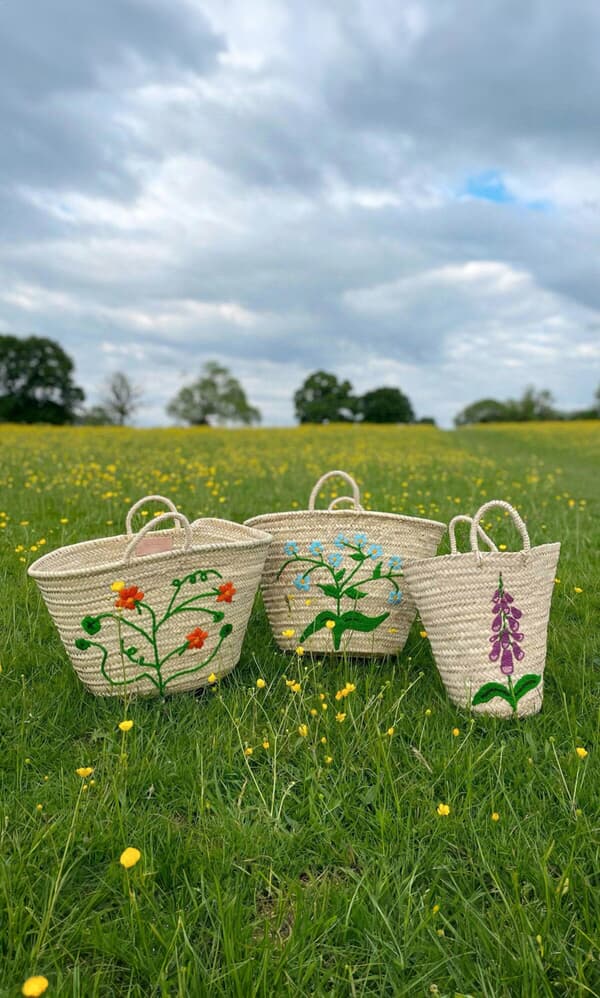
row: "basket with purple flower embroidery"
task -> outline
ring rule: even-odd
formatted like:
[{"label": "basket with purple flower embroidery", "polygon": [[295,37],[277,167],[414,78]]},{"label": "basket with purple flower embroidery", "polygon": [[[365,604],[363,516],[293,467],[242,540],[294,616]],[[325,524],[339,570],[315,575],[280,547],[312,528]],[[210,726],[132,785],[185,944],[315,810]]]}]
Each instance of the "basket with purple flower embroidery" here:
[{"label": "basket with purple flower embroidery", "polygon": [[[428,635],[439,672],[450,699],[459,706],[470,706],[474,711],[504,717],[529,715],[541,710],[549,614],[560,544],[554,543],[532,547],[525,524],[516,510],[503,500],[493,500],[484,504],[472,518],[470,532],[471,552],[458,554],[453,537],[454,520],[450,525],[451,554],[434,559],[433,563],[413,559],[405,565],[405,578]],[[500,507],[512,518],[521,535],[522,551],[498,551],[482,533],[481,520],[494,507]],[[491,550],[483,553],[479,548],[479,537],[488,540]]]},{"label": "basket with purple flower embroidery", "polygon": [[[421,518],[363,510],[358,485],[347,473],[335,470],[322,476],[311,491],[307,510],[273,513],[254,517],[245,524],[267,531],[273,537],[261,584],[265,606],[276,642],[284,650],[293,650],[300,646],[307,651],[372,656],[395,654],[403,647],[416,613],[414,603],[403,587],[403,559],[408,556],[432,558],[445,529],[442,523]],[[328,509],[316,509],[315,504],[323,485],[333,477],[341,477],[350,485],[353,495],[334,497]],[[350,502],[352,508],[338,509],[339,503]]]},{"label": "basket with purple flower embroidery", "polygon": [[[169,499],[150,495],[133,506],[127,516],[125,534],[82,542],[52,551],[29,566],[29,574],[36,580],[75,670],[87,689],[98,695],[164,694],[196,689],[231,671],[236,666],[270,540],[269,535],[223,519],[201,519],[190,524]],[[153,501],[162,502],[171,510],[156,517],[134,534],[131,519],[141,506]],[[173,519],[176,527],[155,532],[156,526]]]}]

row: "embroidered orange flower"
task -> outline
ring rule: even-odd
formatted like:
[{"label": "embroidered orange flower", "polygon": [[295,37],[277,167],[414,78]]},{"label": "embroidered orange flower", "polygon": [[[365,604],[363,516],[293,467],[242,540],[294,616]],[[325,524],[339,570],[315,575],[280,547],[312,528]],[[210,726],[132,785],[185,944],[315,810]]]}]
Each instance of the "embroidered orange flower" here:
[{"label": "embroidered orange flower", "polygon": [[144,599],[144,592],[140,590],[134,585],[122,588],[118,593],[118,597],[115,603],[115,607],[119,609],[135,610],[138,603]]},{"label": "embroidered orange flower", "polygon": [[217,602],[224,602],[231,603],[233,596],[237,591],[231,581],[230,581],[223,584],[218,587],[219,594],[216,599]]},{"label": "embroidered orange flower", "polygon": [[209,635],[206,631],[202,630],[200,627],[196,627],[193,631],[186,636],[189,649],[201,649]]}]

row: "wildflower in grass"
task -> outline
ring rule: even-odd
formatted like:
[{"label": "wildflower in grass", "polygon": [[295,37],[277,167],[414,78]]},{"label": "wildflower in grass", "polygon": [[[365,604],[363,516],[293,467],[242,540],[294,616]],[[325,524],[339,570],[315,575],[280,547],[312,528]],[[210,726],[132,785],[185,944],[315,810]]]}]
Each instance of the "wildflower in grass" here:
[{"label": "wildflower in grass", "polygon": [[309,552],[313,555],[317,556],[323,553],[323,543],[318,540],[313,540],[309,546]]},{"label": "wildflower in grass", "polygon": [[40,812],[43,810],[43,804],[39,803],[36,805],[36,809],[39,813]]},{"label": "wildflower in grass", "polygon": [[452,734],[454,737],[458,737],[460,734],[460,729],[456,727],[455,726],[452,730]]},{"label": "wildflower in grass", "polygon": [[329,555],[327,560],[331,566],[335,568],[339,568],[343,561],[343,555],[337,552],[334,552]]},{"label": "wildflower in grass", "polygon": [[300,591],[310,591],[310,580],[307,576],[306,578],[303,573],[298,573],[293,581],[293,585]]},{"label": "wildflower in grass", "polygon": [[64,517],[62,518],[61,518],[59,522],[64,525],[68,523],[69,522],[68,518]]},{"label": "wildflower in grass", "polygon": [[321,707],[323,711],[326,711],[328,709],[328,705],[325,701],[321,703]]},{"label": "wildflower in grass", "polygon": [[200,627],[197,627],[186,636],[186,638],[188,645],[188,649],[195,649],[200,650],[203,646],[205,641],[210,635]]},{"label": "wildflower in grass", "polygon": [[299,552],[297,541],[293,541],[289,540],[284,545],[284,553],[289,556],[297,555]]},{"label": "wildflower in grass", "polygon": [[491,820],[495,822],[497,822],[500,820],[500,816],[498,812],[494,811],[491,815]]},{"label": "wildflower in grass", "polygon": [[420,633],[420,637],[424,639],[425,638],[429,635],[428,634],[426,630],[422,630],[418,633]]},{"label": "wildflower in grass", "polygon": [[346,696],[356,691],[356,685],[350,682],[346,682],[346,683],[344,688],[346,692]]},{"label": "wildflower in grass", "polygon": [[335,626],[335,621],[333,620],[327,620],[325,624],[325,627],[330,630],[332,630]]},{"label": "wildflower in grass", "polygon": [[433,711],[429,708],[428,707],[425,711],[425,716],[427,717],[431,716],[432,712]]},{"label": "wildflower in grass", "polygon": [[244,755],[249,758],[253,755],[253,748],[249,746],[247,746],[244,750]]},{"label": "wildflower in grass", "polygon": [[392,737],[393,736],[395,732],[395,728],[392,726],[390,726],[387,730],[386,734],[388,737]]},{"label": "wildflower in grass", "polygon": [[49,985],[47,978],[41,975],[36,975],[28,978],[24,983],[21,990],[22,994],[28,998],[37,998],[45,993]]},{"label": "wildflower in grass", "polygon": [[336,715],[336,720],[338,723],[342,723],[345,721],[347,714],[342,712],[338,712]]},{"label": "wildflower in grass", "polygon": [[323,701],[326,699],[326,694],[322,692],[320,692],[319,694],[319,698],[322,702]]},{"label": "wildflower in grass", "polygon": [[287,687],[290,688],[295,684],[296,680],[292,679],[286,679],[285,682]]},{"label": "wildflower in grass", "polygon": [[304,648],[302,645],[298,645],[295,650],[297,656],[302,657],[304,654]]},{"label": "wildflower in grass", "polygon": [[234,595],[237,591],[232,582],[229,581],[218,586],[219,595],[215,598],[217,602],[222,602],[231,603]]},{"label": "wildflower in grass", "polygon": [[325,745],[327,742],[327,738],[326,736],[322,736],[320,740],[321,742],[321,744]]},{"label": "wildflower in grass", "polygon": [[577,594],[579,594],[583,592],[583,590],[581,587],[575,586],[574,588],[574,592]]},{"label": "wildflower in grass", "polygon": [[291,689],[292,692],[297,693],[301,691],[301,684],[298,682],[296,682],[292,684]]},{"label": "wildflower in grass", "polygon": [[325,756],[324,760],[325,764],[330,765],[333,761],[333,757],[331,756]]},{"label": "wildflower in grass", "polygon": [[270,743],[266,738],[262,743],[262,745],[263,749],[268,750],[270,747]]},{"label": "wildflower in grass", "polygon": [[433,914],[437,914],[440,910],[440,905],[436,903],[436,904],[433,905],[432,912]]},{"label": "wildflower in grass", "polygon": [[556,578],[555,577],[554,582],[558,586],[561,582],[560,578]]},{"label": "wildflower in grass", "polygon": [[301,737],[307,737],[308,733],[308,726],[305,724],[300,724],[298,727],[298,732]]},{"label": "wildflower in grass", "polygon": [[283,637],[286,638],[292,638],[295,634],[295,629],[291,628],[287,628],[289,629],[286,629],[281,632]]},{"label": "wildflower in grass", "polygon": [[138,863],[141,858],[141,851],[134,847],[127,847],[122,853],[119,860],[120,864],[126,869],[130,869]]},{"label": "wildflower in grass", "polygon": [[507,545],[502,543],[498,545],[499,550],[504,551],[507,549]]},{"label": "wildflower in grass", "polygon": [[450,813],[450,806],[444,803],[440,803],[436,809],[439,816],[448,816]]},{"label": "wildflower in grass", "polygon": [[310,715],[314,717],[318,716],[318,712],[316,708],[311,708],[310,713]]},{"label": "wildflower in grass", "polygon": [[80,767],[75,771],[78,776],[84,779],[90,776],[94,771],[93,767]]},{"label": "wildflower in grass", "polygon": [[583,760],[587,757],[588,753],[588,751],[583,747],[577,747],[576,749],[576,753],[579,758]]},{"label": "wildflower in grass", "polygon": [[133,720],[128,719],[121,721],[118,725],[119,729],[123,732],[127,732],[131,730],[134,724]]},{"label": "wildflower in grass", "polygon": [[110,587],[113,592],[118,593],[122,591],[126,587],[126,583],[122,580],[118,580],[113,582]]},{"label": "wildflower in grass", "polygon": [[266,685],[266,681],[262,678],[258,678],[256,681],[256,687],[259,689],[263,689]]},{"label": "wildflower in grass", "polygon": [[210,685],[215,684],[217,681],[217,677],[215,673],[213,672],[209,675],[207,680]]}]

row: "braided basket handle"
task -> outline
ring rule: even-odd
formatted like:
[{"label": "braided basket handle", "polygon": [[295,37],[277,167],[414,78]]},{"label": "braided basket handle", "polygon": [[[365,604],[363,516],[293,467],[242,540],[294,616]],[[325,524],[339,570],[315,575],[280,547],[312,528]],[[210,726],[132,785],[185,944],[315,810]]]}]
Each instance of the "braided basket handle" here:
[{"label": "braided basket handle", "polygon": [[[320,490],[325,482],[332,477],[341,477],[349,484],[352,490],[352,497],[337,497],[340,499],[346,499],[352,501],[357,510],[363,510],[360,500],[360,491],[358,485],[352,476],[345,472],[340,470],[331,470],[319,478],[312,490],[309,499],[308,507],[309,511],[314,511],[316,501],[318,497]],[[329,507],[329,509],[335,508],[332,502]]]},{"label": "braided basket handle", "polygon": [[353,504],[356,510],[362,511],[363,507],[359,504],[357,505],[353,496],[340,496],[332,499],[328,507],[327,507],[329,512],[337,508],[339,504],[349,502]]},{"label": "braided basket handle", "polygon": [[185,534],[183,550],[186,554],[189,550],[192,543],[192,531],[188,519],[181,513],[176,511],[162,514],[147,523],[138,533],[133,536],[126,549],[124,559],[126,565],[130,562],[141,539],[155,528],[159,523],[174,519],[184,530]]},{"label": "braided basket handle", "polygon": [[472,521],[470,533],[470,542],[472,551],[476,554],[477,563],[481,566],[482,560],[482,553],[479,548],[478,539],[478,532],[480,521],[484,515],[491,509],[495,507],[500,507],[509,513],[521,536],[523,543],[522,554],[525,559],[531,551],[530,540],[526,526],[523,520],[517,510],[507,502],[502,500],[491,500],[481,506],[474,516]]},{"label": "braided basket handle", "polygon": [[[452,555],[458,554],[455,532],[456,530],[456,524],[462,522],[472,524],[472,517],[464,514],[458,514],[449,523],[448,528],[450,543],[450,550]],[[498,548],[480,525],[478,525],[477,532],[479,537],[489,548],[493,552],[498,552]]]},{"label": "braided basket handle", "polygon": [[[168,498],[157,494],[155,495],[149,495],[142,498],[132,505],[127,514],[126,521],[126,534],[133,536],[132,522],[135,514],[142,506],[149,502],[159,502],[165,505],[173,513],[178,513],[177,509],[174,503]],[[176,528],[181,530],[181,523],[176,519]]]}]

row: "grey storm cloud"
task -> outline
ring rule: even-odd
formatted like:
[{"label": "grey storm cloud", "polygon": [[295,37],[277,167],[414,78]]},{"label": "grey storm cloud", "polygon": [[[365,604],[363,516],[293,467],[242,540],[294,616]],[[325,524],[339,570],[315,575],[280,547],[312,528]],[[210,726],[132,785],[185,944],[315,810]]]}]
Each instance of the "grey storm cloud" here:
[{"label": "grey storm cloud", "polygon": [[141,422],[161,422],[168,397],[209,357],[229,363],[269,422],[291,422],[293,391],[308,372],[322,366],[350,378],[358,389],[397,383],[409,392],[418,411],[448,423],[457,408],[482,395],[514,396],[530,382],[552,389],[563,406],[587,405],[600,376],[600,267],[597,249],[600,188],[597,94],[600,89],[600,7],[584,0],[565,6],[496,0],[474,5],[442,0],[336,0],[332,3],[267,0],[104,0],[100,5],[71,0],[6,0],[0,6],[0,327],[57,338],[75,358],[79,379],[93,403],[108,372],[127,369],[147,390]]}]

